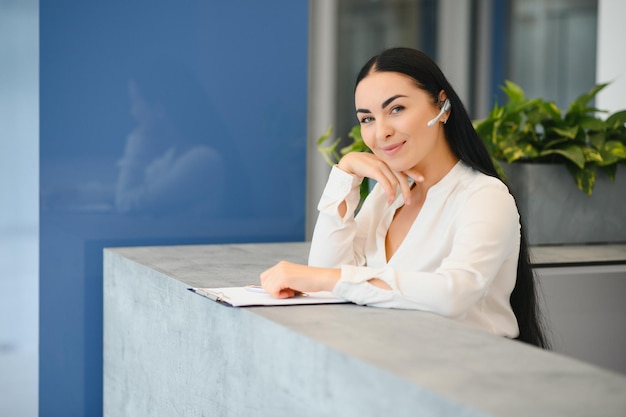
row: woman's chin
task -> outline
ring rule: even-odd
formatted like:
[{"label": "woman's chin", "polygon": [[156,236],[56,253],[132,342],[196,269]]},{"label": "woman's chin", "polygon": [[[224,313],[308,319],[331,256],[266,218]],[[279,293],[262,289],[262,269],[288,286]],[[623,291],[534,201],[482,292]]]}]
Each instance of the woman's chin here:
[{"label": "woman's chin", "polygon": [[414,167],[414,164],[402,163],[399,161],[388,161],[387,164],[393,172],[405,172],[409,170]]}]

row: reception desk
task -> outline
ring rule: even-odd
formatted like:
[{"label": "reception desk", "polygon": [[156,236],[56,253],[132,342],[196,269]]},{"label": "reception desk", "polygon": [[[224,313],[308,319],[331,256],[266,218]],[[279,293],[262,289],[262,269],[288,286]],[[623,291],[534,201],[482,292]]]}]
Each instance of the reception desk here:
[{"label": "reception desk", "polygon": [[104,250],[104,416],[339,416],[343,417],[388,416],[626,416],[626,376],[578,360],[482,332],[430,313],[372,308],[348,304],[232,308],[190,292],[189,287],[240,286],[257,282],[260,272],[282,259],[306,263],[308,243],[278,243],[120,248]]}]

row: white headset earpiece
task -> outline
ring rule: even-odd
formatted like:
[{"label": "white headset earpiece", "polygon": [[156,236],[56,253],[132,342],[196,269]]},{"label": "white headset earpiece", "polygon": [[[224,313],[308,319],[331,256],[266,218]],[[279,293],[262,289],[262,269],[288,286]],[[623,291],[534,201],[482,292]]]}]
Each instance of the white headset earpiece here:
[{"label": "white headset earpiece", "polygon": [[446,99],[441,107],[441,109],[438,115],[427,123],[428,126],[433,126],[439,119],[442,115],[451,109],[451,104],[449,100],[450,99]]}]

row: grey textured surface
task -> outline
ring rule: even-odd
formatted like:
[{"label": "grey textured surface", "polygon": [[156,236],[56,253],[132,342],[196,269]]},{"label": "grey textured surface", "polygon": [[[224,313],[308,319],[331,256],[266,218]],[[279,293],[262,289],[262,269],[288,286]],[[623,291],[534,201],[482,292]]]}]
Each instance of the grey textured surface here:
[{"label": "grey textured surface", "polygon": [[626,304],[623,299],[626,292],[626,263],[621,264],[538,268],[537,274],[542,302],[541,306],[548,325],[548,336],[555,351],[602,367],[626,375],[626,334],[625,330],[626,316]]},{"label": "grey textured surface", "polygon": [[567,245],[541,246],[531,247],[531,260],[535,266],[551,267],[568,266],[577,266],[619,264],[626,265],[626,244],[598,244],[594,245]]},{"label": "grey textured surface", "polygon": [[563,164],[514,163],[509,165],[503,164],[511,188],[516,197],[519,210],[525,222],[528,240],[531,245],[583,244],[596,243],[626,243],[626,195],[623,191],[626,187],[626,174],[622,168],[618,169],[616,178],[613,183],[604,172],[598,171],[592,196],[590,197],[578,189],[574,180]]},{"label": "grey textured surface", "polygon": [[187,287],[243,285],[257,281],[259,273],[280,259],[305,262],[308,249],[308,243],[222,245],[105,249],[104,258],[104,415],[223,416],[416,416],[626,416],[626,377],[579,361],[474,330],[438,316],[416,311],[400,311],[345,305],[231,308],[189,292]]}]

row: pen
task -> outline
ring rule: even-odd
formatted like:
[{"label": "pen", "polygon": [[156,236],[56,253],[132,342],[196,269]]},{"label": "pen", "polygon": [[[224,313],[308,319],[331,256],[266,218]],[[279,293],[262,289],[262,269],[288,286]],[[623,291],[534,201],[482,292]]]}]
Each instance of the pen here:
[{"label": "pen", "polygon": [[[261,286],[257,285],[248,285],[244,287],[249,291],[258,293],[262,293],[266,294],[266,292]],[[305,297],[309,295],[305,293],[300,291],[294,290],[296,296],[301,296]]]}]

